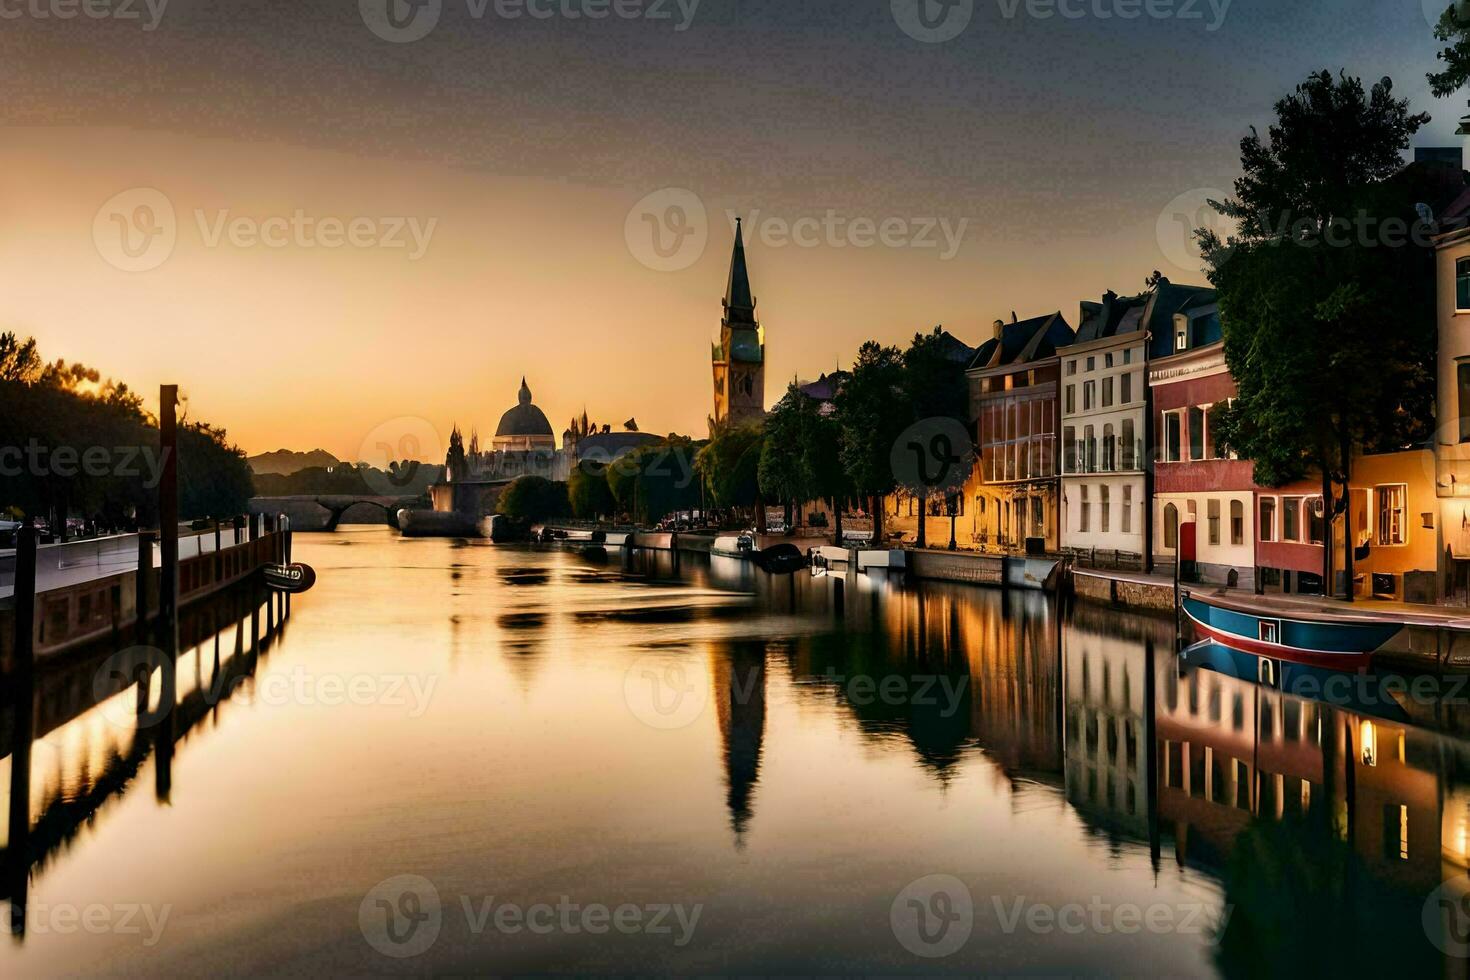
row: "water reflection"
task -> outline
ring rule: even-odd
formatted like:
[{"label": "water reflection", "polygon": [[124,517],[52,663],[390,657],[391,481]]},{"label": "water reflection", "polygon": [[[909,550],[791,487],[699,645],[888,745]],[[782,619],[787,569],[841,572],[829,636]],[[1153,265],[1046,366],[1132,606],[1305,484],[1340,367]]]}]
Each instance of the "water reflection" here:
[{"label": "water reflection", "polygon": [[260,631],[265,594],[248,587],[227,591],[188,609],[179,624],[181,656],[171,663],[156,647],[92,648],[6,677],[0,702],[0,759],[4,757],[8,798],[4,845],[0,850],[0,896],[10,907],[10,931],[17,940],[25,939],[31,881],[70,848],[89,826],[102,817],[109,803],[130,791],[148,759],[153,759],[153,796],[160,806],[170,802],[176,744],[217,722],[220,708],[242,682],[254,675],[260,659],[285,633],[285,621],[268,612],[266,632]]},{"label": "water reflection", "polygon": [[[18,909],[65,864],[72,884],[109,863],[95,840],[153,764],[152,806],[203,821],[202,796],[255,830],[247,855],[221,841],[194,840],[195,869],[157,868],[160,901],[176,902],[226,960],[221,972],[258,972],[279,964],[357,974],[393,969],[361,940],[357,904],[370,887],[397,873],[436,880],[450,909],[459,893],[705,902],[710,909],[689,949],[578,937],[483,936],[445,919],[443,937],[415,966],[425,972],[655,972],[972,971],[1249,973],[1458,967],[1438,951],[1468,918],[1429,899],[1448,880],[1452,899],[1470,890],[1470,746],[1453,731],[1463,712],[1440,703],[1328,703],[1263,686],[1225,659],[1176,655],[1172,623],[1085,605],[1063,608],[1039,594],[908,583],[882,574],[771,578],[738,560],[398,541],[356,532],[351,564],[330,567],[331,536],[297,545],[324,572],[319,589],[300,601],[291,634],[260,635],[258,596],[235,597],[194,612],[178,665],[104,671],[105,654],[41,671],[22,697],[12,679],[0,721],[10,789],[3,894]],[[417,669],[447,679],[423,716],[404,717],[373,708],[300,706],[251,725],[220,726],[221,692],[258,682],[285,658],[321,671]],[[1224,934],[1058,935],[1003,928],[990,903],[1093,900],[1201,904]],[[961,951],[936,964],[914,959],[895,938],[888,910],[902,888],[935,871],[958,876],[975,896],[975,934]],[[200,947],[178,938],[145,952],[123,948],[117,936],[33,937],[11,954],[19,971],[187,969]],[[684,715],[649,719],[627,700],[627,674],[647,661],[674,667],[698,700]],[[233,780],[210,763],[259,757],[277,760],[283,781],[302,768],[288,822],[266,783]],[[236,921],[218,910],[254,903],[301,918]],[[150,724],[167,689],[178,691],[171,724]],[[311,870],[262,881],[254,868],[295,863]],[[236,721],[262,709],[234,700],[223,709]],[[134,808],[129,834],[155,826]]]}]

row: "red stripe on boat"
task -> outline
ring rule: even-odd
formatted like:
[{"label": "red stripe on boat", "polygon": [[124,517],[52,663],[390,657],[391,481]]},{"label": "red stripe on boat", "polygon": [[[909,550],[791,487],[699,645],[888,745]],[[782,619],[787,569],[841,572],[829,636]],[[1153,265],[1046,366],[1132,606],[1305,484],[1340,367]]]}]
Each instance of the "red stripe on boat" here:
[{"label": "red stripe on boat", "polygon": [[1341,653],[1310,650],[1269,643],[1225,632],[1201,622],[1186,609],[1185,613],[1204,637],[1236,650],[1257,656],[1287,661],[1304,665],[1339,670],[1351,670],[1366,666],[1370,656],[1369,652],[1353,653]]}]

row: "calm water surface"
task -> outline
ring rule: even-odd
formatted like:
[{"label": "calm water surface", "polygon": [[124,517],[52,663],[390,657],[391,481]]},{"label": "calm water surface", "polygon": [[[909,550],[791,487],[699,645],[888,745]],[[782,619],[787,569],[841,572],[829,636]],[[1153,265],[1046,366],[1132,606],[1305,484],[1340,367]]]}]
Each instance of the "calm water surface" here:
[{"label": "calm water surface", "polygon": [[[1444,713],[1363,712],[1294,699],[1217,672],[1180,667],[1171,624],[1082,606],[1063,615],[1043,597],[868,579],[768,579],[735,562],[650,557],[601,563],[567,551],[418,540],[360,529],[295,542],[320,582],[252,658],[249,603],[223,602],[193,617],[191,643],[177,669],[178,731],[163,740],[134,689],[103,682],[117,658],[46,670],[38,681],[28,795],[6,829],[4,896],[24,909],[0,951],[1,975],[627,972],[732,973],[1261,974],[1330,971],[1463,972],[1454,911],[1465,879],[1470,755]],[[7,705],[0,786],[14,785],[14,704]]]}]

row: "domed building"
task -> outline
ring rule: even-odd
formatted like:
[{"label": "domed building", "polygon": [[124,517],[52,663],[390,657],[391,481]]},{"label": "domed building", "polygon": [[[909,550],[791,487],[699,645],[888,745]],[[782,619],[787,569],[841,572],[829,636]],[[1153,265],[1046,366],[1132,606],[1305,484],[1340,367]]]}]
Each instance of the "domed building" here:
[{"label": "domed building", "polygon": [[530,452],[538,450],[553,450],[557,448],[553,429],[545,414],[533,402],[532,394],[524,377],[518,396],[518,404],[503,414],[492,442],[492,449],[497,452]]}]

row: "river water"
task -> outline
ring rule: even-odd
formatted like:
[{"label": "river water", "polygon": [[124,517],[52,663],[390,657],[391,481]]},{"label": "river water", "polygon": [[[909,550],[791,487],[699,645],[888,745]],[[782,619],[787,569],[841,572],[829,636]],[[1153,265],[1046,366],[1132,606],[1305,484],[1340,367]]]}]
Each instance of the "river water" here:
[{"label": "river water", "polygon": [[153,712],[164,673],[152,672],[148,695],[97,679],[118,676],[116,656],[41,672],[27,780],[15,780],[13,685],[0,779],[26,819],[7,823],[4,895],[12,905],[11,938],[0,941],[0,975],[155,974],[734,973],[1249,974],[1464,971],[1470,760],[1454,704],[1327,703],[1299,699],[1178,660],[1172,623],[1018,594],[857,576],[771,579],[734,560],[645,555],[601,561],[561,549],[398,538],[384,528],[296,538],[296,554],[320,574],[284,626],[251,655],[249,602],[212,606],[179,662],[173,738],[162,738]]}]

